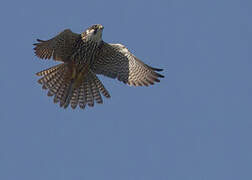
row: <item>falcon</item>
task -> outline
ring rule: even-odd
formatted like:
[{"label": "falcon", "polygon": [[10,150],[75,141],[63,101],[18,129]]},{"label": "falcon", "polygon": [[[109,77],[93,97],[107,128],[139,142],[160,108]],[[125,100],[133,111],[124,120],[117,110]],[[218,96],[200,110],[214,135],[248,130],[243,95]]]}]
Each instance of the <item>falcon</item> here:
[{"label": "falcon", "polygon": [[61,107],[67,108],[70,104],[74,110],[77,106],[84,109],[86,105],[93,107],[95,102],[99,104],[103,103],[102,95],[107,98],[110,98],[110,94],[96,75],[103,75],[112,78],[117,79],[122,82],[131,86],[148,86],[160,81],[164,76],[158,73],[161,69],[152,67],[144,63],[132,54],[124,45],[107,43],[102,40],[102,33],[104,28],[101,24],[96,24],[86,29],[83,33],[79,34],[72,32],[69,28],[63,31],[53,38],[48,40],[43,40],[37,39],[38,42],[34,44],[34,49],[36,56],[42,59],[51,59],[62,62],[61,63],[48,69],[36,73],[36,75],[41,77],[38,81],[42,86],[43,89],[48,89],[48,96],[54,96],[54,103],[59,103]]}]

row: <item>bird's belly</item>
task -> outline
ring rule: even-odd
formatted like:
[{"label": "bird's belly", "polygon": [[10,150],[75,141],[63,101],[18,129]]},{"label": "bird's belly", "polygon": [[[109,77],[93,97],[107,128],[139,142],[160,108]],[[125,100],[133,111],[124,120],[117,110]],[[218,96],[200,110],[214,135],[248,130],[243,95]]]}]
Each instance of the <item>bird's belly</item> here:
[{"label": "bird's belly", "polygon": [[85,63],[79,64],[74,63],[70,65],[69,64],[70,75],[70,79],[73,80],[73,87],[75,88],[79,88],[79,87],[81,83],[82,82],[83,82],[88,73],[90,68],[89,64]]}]

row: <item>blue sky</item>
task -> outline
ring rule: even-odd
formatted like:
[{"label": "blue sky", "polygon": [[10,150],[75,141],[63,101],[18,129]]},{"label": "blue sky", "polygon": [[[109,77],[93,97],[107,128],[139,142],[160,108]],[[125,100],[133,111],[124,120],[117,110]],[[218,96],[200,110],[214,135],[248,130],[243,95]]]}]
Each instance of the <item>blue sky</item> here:
[{"label": "blue sky", "polygon": [[[81,180],[85,179],[96,180],[114,179],[119,180],[223,180],[252,179],[252,110],[252,70],[251,52],[252,40],[252,0],[207,0],[119,1],[115,0],[99,1],[95,0],[89,1],[9,1],[0,2],[1,37],[0,72],[1,105],[0,112],[0,179],[9,180],[23,179],[28,180]],[[38,38],[47,40],[66,28],[79,33],[83,31],[89,26],[98,23],[105,25],[103,38],[106,42],[123,43],[138,57],[151,66],[163,68],[165,77],[160,83],[150,87],[129,87],[118,81],[99,76],[113,98],[104,100],[104,104],[82,110],[62,109],[55,105],[38,83],[35,73],[58,63],[51,61],[43,61],[34,56],[32,43]]]}]

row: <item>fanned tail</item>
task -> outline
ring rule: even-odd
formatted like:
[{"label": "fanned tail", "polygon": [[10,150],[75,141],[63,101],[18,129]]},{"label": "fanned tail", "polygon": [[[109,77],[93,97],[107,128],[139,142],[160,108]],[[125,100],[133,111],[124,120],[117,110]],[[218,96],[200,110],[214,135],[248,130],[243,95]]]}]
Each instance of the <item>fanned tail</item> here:
[{"label": "fanned tail", "polygon": [[99,104],[102,104],[103,102],[101,94],[107,98],[110,98],[110,94],[109,93],[98,78],[93,72],[89,70],[84,76],[82,80],[81,79],[81,83],[77,89],[74,89],[73,94],[70,101],[71,105],[72,108],[75,109],[79,103],[79,105],[80,108],[84,109],[86,105],[93,107],[95,102]]},{"label": "fanned tail", "polygon": [[35,75],[44,76],[37,81],[42,85],[43,89],[48,89],[48,96],[54,96],[54,103],[59,103],[61,107],[67,108],[71,103],[71,107],[74,109],[79,105],[80,108],[84,109],[86,105],[93,107],[95,102],[101,105],[103,102],[101,94],[107,98],[111,98],[110,97],[109,93],[98,78],[95,73],[88,69],[85,73],[81,74],[74,75],[74,70],[66,64],[63,63],[37,73]]}]

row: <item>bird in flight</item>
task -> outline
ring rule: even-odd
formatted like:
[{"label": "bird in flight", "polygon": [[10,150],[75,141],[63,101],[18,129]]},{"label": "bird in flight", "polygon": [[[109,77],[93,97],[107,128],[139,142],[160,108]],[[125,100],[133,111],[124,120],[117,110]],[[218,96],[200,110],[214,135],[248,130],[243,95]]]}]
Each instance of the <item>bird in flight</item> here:
[{"label": "bird in flight", "polygon": [[61,32],[56,36],[48,40],[43,40],[37,39],[38,42],[34,44],[34,48],[36,56],[42,59],[49,59],[51,58],[62,63],[45,70],[41,71],[35,74],[42,77],[38,81],[42,86],[43,89],[48,89],[48,96],[54,96],[54,102],[59,103],[61,107],[67,108],[70,104],[74,110],[79,105],[80,108],[84,109],[86,105],[93,107],[95,102],[99,104],[103,103],[101,94],[107,98],[110,98],[110,94],[96,75],[99,74],[112,78],[116,78],[120,81],[131,86],[147,86],[152,85],[156,82],[160,82],[159,78],[165,77],[157,72],[163,70],[152,67],[142,62],[129,51],[124,45],[107,43],[102,40],[102,34],[104,27],[100,23],[87,28],[82,34],[73,33],[69,28]]}]

